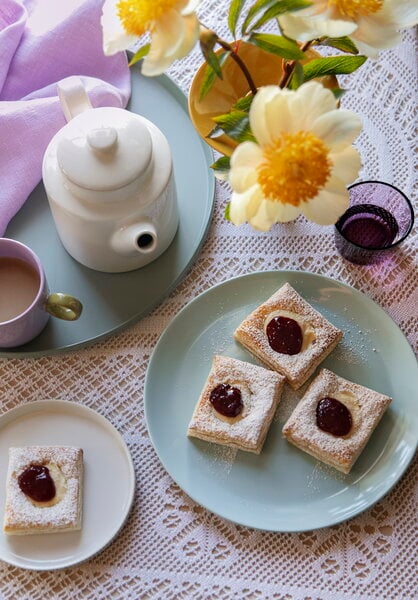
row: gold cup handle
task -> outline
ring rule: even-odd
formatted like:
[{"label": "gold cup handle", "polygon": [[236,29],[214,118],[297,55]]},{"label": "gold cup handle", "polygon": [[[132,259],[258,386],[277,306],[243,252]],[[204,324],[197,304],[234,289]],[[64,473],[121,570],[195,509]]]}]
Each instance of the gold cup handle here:
[{"label": "gold cup handle", "polygon": [[78,319],[82,312],[82,305],[80,301],[72,296],[67,294],[58,292],[48,295],[45,305],[45,310],[53,316],[60,319],[68,321],[73,321]]}]

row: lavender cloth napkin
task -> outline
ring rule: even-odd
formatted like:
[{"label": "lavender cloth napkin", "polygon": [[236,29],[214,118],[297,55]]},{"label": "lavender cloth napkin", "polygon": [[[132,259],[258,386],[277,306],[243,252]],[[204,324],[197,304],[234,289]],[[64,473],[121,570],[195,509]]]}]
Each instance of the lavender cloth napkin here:
[{"label": "lavender cloth napkin", "polygon": [[103,53],[100,21],[102,0],[0,0],[0,236],[3,235],[10,220],[22,206],[31,192],[41,179],[42,158],[48,144],[54,135],[66,122],[59,103],[56,91],[57,82],[71,75],[81,76],[93,106],[107,106],[126,107],[130,94],[130,77],[126,57],[122,53],[106,58]]}]

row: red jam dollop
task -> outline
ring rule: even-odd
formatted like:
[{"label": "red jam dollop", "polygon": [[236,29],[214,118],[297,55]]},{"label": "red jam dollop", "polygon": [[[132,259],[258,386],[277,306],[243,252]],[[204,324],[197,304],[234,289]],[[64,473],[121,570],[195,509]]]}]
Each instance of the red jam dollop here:
[{"label": "red jam dollop", "polygon": [[317,426],[322,430],[335,436],[344,436],[348,434],[352,426],[352,418],[349,409],[341,402],[331,397],[324,397],[318,402],[316,410],[316,418]]},{"label": "red jam dollop", "polygon": [[49,469],[45,466],[42,465],[32,464],[21,473],[18,478],[18,483],[22,492],[36,502],[47,502],[53,499],[56,493],[55,485],[50,475]]},{"label": "red jam dollop", "polygon": [[293,319],[282,316],[276,316],[267,324],[266,333],[270,347],[276,352],[289,355],[294,355],[299,353],[302,349],[303,335],[300,325]]},{"label": "red jam dollop", "polygon": [[243,411],[243,405],[241,392],[239,389],[228,384],[219,384],[210,392],[210,402],[216,411],[226,417],[236,417]]}]

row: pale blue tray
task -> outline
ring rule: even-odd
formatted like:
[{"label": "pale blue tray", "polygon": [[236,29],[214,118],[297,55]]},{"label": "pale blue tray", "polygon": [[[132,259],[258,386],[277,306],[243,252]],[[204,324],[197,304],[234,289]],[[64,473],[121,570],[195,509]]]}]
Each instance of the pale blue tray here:
[{"label": "pale blue tray", "polygon": [[132,70],[132,96],[128,108],[154,122],[167,136],[173,154],[174,170],[179,199],[180,224],[176,237],[167,251],[153,263],[139,270],[120,274],[107,274],[91,270],[76,262],[65,250],[58,238],[42,182],[34,191],[7,229],[5,236],[24,242],[38,254],[43,262],[51,290],[69,292],[81,300],[85,308],[79,321],[70,323],[51,318],[45,330],[35,340],[21,347],[0,351],[0,358],[39,356],[77,348],[92,342],[96,342],[138,320],[159,303],[179,282],[197,257],[207,233],[211,218],[214,201],[214,179],[210,166],[213,161],[212,152],[197,134],[188,116],[186,98],[177,86],[165,75],[155,78],[144,78],[135,66]]}]

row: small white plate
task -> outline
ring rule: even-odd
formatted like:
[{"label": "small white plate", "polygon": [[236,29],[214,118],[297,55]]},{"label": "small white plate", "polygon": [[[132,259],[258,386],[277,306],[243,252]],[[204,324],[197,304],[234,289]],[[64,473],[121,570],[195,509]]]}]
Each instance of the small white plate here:
[{"label": "small white plate", "polygon": [[135,488],[135,477],[133,464],[128,448],[117,430],[102,416],[87,407],[75,403],[57,400],[46,400],[33,402],[14,408],[0,417],[0,515],[4,514],[6,478],[9,446],[49,445],[64,445],[81,447],[84,453],[83,527],[81,531],[75,532],[38,535],[10,536],[0,533],[0,559],[15,566],[41,571],[65,568],[86,560],[100,551],[111,542],[123,527],[132,506]]}]

